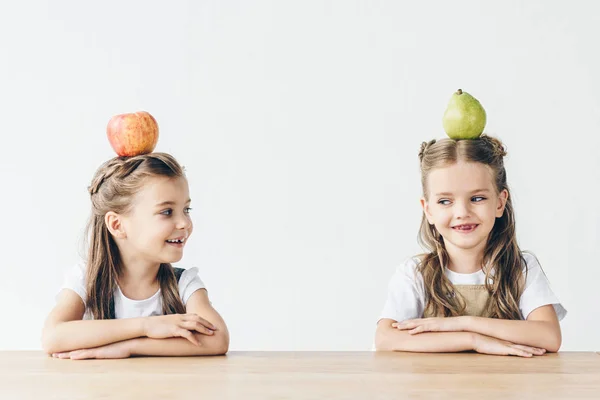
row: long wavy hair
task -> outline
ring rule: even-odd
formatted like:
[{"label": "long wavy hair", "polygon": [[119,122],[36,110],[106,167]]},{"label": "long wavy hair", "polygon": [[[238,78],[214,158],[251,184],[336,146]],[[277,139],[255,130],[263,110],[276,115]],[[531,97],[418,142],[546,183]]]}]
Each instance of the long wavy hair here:
[{"label": "long wavy hair", "polygon": [[[421,173],[421,180],[424,198],[428,200],[428,176],[432,170],[449,166],[460,161],[480,163],[490,167],[497,195],[505,189],[509,194],[502,217],[497,218],[488,238],[483,257],[486,276],[486,287],[490,295],[488,306],[489,315],[493,318],[510,319],[516,320],[521,319],[519,303],[524,281],[523,269],[526,265],[516,240],[514,211],[503,160],[506,155],[506,151],[501,141],[493,137],[484,134],[478,138],[471,140],[460,140],[446,139],[423,142],[419,154]],[[419,243],[429,252],[422,255],[419,269],[423,277],[427,300],[425,307],[425,314],[446,317],[464,315],[466,305],[463,298],[455,291],[452,284],[443,271],[448,267],[449,259],[443,238],[434,225],[429,223],[424,212],[419,233]]]},{"label": "long wavy hair", "polygon": [[[117,244],[105,224],[105,214],[110,211],[121,214],[131,211],[132,198],[143,186],[149,177],[185,177],[183,169],[171,155],[164,153],[152,153],[131,157],[116,157],[104,163],[96,172],[88,189],[91,198],[92,208],[91,215],[87,225],[87,266],[86,279],[87,297],[86,306],[94,319],[111,319],[111,308],[114,303],[113,293],[117,287],[117,280],[123,269]],[[172,265],[162,263],[159,268],[157,276],[161,291],[163,308],[163,314],[185,313],[185,308],[179,296],[177,282]]]}]

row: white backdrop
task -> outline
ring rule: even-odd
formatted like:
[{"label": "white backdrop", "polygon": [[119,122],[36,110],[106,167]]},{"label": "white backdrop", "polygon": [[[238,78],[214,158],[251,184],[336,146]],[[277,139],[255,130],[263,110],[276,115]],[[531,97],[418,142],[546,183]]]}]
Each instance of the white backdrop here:
[{"label": "white backdrop", "polygon": [[515,201],[520,245],[538,255],[556,293],[570,312],[563,322],[563,350],[599,350],[600,216],[596,202],[600,199],[600,62],[597,39],[600,35],[600,6],[594,1],[416,1],[111,1],[95,2],[35,0],[0,4],[0,112],[2,117],[0,279],[0,303],[3,307],[0,349],[38,349],[41,326],[67,269],[78,260],[89,204],[86,188],[97,166],[114,155],[105,136],[106,123],[115,114],[146,109],[157,118],[161,131],[157,151],[171,152],[185,165],[190,183],[195,230],[180,266],[198,266],[216,307],[231,328],[231,350],[370,350],[376,322],[385,299],[387,284],[397,264],[420,250],[415,239],[420,221],[418,151],[421,141],[444,136],[440,119],[452,93],[459,87],[479,98],[489,114],[486,132],[501,138],[508,146],[507,170]]}]

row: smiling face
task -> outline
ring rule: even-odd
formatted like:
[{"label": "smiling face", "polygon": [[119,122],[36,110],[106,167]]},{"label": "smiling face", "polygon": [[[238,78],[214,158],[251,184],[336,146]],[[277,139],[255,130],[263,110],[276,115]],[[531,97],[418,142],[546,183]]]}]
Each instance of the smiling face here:
[{"label": "smiling face", "polygon": [[489,235],[495,223],[496,219],[502,216],[508,195],[506,190],[498,193],[493,180],[492,170],[482,163],[458,161],[445,167],[433,169],[428,175],[426,192],[425,197],[421,199],[421,204],[429,224],[433,224],[438,232],[442,235],[446,248],[453,248],[457,250],[475,250],[483,252]]},{"label": "smiling face", "polygon": [[134,197],[131,211],[122,217],[122,226],[126,239],[120,241],[119,247],[121,251],[136,259],[154,263],[173,263],[179,261],[183,256],[183,249],[193,230],[193,225],[189,214],[190,210],[189,190],[187,180],[182,177],[149,177],[142,188]]}]

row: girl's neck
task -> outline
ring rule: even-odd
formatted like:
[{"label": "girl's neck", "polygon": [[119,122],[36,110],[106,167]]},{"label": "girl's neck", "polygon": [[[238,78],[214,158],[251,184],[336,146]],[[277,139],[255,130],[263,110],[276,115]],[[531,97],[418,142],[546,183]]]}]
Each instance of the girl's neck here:
[{"label": "girl's neck", "polygon": [[133,257],[122,252],[121,257],[122,266],[119,278],[119,285],[122,287],[152,287],[156,286],[157,280],[157,276],[160,265],[159,263],[151,262],[137,257]]},{"label": "girl's neck", "polygon": [[458,248],[447,242],[446,248],[449,258],[448,267],[451,271],[464,274],[468,274],[477,272],[481,270],[483,266],[483,257],[485,244],[476,248],[466,250]]}]

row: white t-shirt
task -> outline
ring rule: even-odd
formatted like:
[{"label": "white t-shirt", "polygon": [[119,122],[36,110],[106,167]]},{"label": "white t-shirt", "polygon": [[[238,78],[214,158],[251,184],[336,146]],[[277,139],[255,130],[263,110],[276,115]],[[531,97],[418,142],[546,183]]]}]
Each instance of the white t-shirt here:
[{"label": "white t-shirt", "polygon": [[[141,300],[133,300],[126,297],[118,286],[114,294],[115,313],[116,319],[154,316],[163,314],[162,309],[162,298],[160,289],[153,295],[149,298]],[[198,268],[191,268],[183,271],[178,284],[178,288],[180,297],[184,306],[195,291],[206,287],[198,275]],[[70,289],[79,295],[84,303],[86,303],[87,294],[85,282],[85,263],[81,263],[76,265],[66,274],[64,283],[61,289]],[[86,312],[83,319],[91,319],[91,315],[86,306]]]},{"label": "white t-shirt", "polygon": [[[397,268],[389,284],[387,300],[380,317],[394,320],[398,322],[410,319],[422,318],[426,303],[426,295],[422,276],[417,267],[420,261],[418,258],[414,257],[407,260]],[[521,296],[519,306],[523,320],[535,309],[545,305],[553,305],[559,320],[563,319],[567,312],[552,291],[548,280],[535,256],[529,253],[522,252],[527,266],[527,276],[524,291]],[[480,285],[485,284],[485,272],[481,270],[470,274],[462,274],[446,269],[446,275],[453,284],[460,285]]]}]

